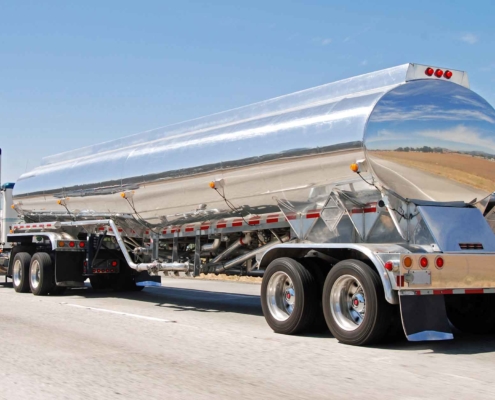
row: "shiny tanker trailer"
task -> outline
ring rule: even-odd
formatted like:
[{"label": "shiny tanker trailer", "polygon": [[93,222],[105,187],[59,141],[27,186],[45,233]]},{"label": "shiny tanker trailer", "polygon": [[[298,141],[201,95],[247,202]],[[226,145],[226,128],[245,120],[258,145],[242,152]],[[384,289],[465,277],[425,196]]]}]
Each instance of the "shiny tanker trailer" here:
[{"label": "shiny tanker trailer", "polygon": [[347,79],[229,111],[45,158],[41,166],[21,176],[15,185],[12,205],[19,217],[7,239],[12,246],[8,273],[17,291],[31,291],[36,295],[60,293],[67,287],[81,286],[88,277],[95,289],[135,290],[157,282],[162,274],[225,274],[263,276],[261,298],[264,315],[274,332],[292,334],[327,326],[335,337],[345,343],[360,345],[383,340],[402,327],[409,340],[452,339],[451,324],[464,331],[494,332],[495,261],[494,206],[495,111],[484,99],[469,89],[467,73],[417,64],[407,64]]}]

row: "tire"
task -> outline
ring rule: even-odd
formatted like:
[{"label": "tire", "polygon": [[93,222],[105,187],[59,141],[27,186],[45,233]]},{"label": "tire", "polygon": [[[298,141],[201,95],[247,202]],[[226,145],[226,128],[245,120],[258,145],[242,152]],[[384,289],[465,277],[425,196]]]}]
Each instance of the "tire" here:
[{"label": "tire", "polygon": [[290,258],[278,258],[270,263],[264,275],[261,288],[261,300],[263,313],[268,324],[276,333],[287,334],[297,334],[307,329],[316,318],[318,306],[318,288],[314,277],[302,264],[295,260]]},{"label": "tire", "polygon": [[29,276],[29,282],[32,294],[39,296],[44,296],[49,294],[53,289],[55,287],[54,272],[53,264],[50,256],[48,253],[38,252],[40,253],[35,253],[31,260]]},{"label": "tire", "polygon": [[15,255],[13,262],[12,270],[12,274],[13,286],[16,292],[21,293],[26,293],[30,292],[29,277],[29,270],[31,259],[31,255],[26,252],[20,252]]},{"label": "tire", "polygon": [[461,332],[475,334],[487,334],[495,331],[495,315],[493,312],[495,305],[495,294],[469,294],[467,295],[448,295],[444,296],[446,305],[447,315],[451,323]]},{"label": "tire", "polygon": [[382,284],[376,271],[366,264],[357,260],[345,260],[336,264],[330,271],[325,282],[322,300],[325,319],[332,334],[342,343],[353,345],[366,345],[378,342],[385,338],[393,322],[394,312],[393,306],[386,301]]},{"label": "tire", "polygon": [[100,290],[106,290],[110,288],[110,281],[107,276],[101,275],[94,275],[89,278],[93,290],[99,291]]},{"label": "tire", "polygon": [[322,294],[325,280],[331,268],[331,264],[321,259],[310,257],[297,260],[313,275],[313,277],[316,283],[317,290],[317,308],[314,319],[309,323],[307,330],[308,332],[321,334],[322,333],[328,332],[328,327],[324,316],[322,302]]}]

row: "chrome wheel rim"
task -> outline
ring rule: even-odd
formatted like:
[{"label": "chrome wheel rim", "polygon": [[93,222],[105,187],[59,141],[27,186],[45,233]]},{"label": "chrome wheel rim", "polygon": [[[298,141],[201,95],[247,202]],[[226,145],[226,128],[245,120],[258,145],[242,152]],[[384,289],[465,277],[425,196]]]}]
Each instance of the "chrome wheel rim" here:
[{"label": "chrome wheel rim", "polygon": [[267,287],[267,293],[266,295],[268,307],[271,314],[277,321],[286,321],[291,315],[295,307],[296,295],[293,283],[289,275],[284,272],[278,271],[270,277]]},{"label": "chrome wheel rim", "polygon": [[30,278],[31,286],[34,290],[35,289],[39,286],[40,282],[40,270],[41,270],[39,262],[35,260],[31,263],[30,272]]},{"label": "chrome wheel rim", "polygon": [[336,280],[332,287],[330,295],[330,306],[332,315],[335,321],[341,329],[348,331],[353,331],[359,327],[365,318],[366,306],[366,299],[363,287],[357,278],[350,275],[343,275]]},{"label": "chrome wheel rim", "polygon": [[13,281],[15,286],[18,287],[21,285],[22,278],[23,272],[23,268],[22,264],[20,260],[16,260],[13,266]]}]

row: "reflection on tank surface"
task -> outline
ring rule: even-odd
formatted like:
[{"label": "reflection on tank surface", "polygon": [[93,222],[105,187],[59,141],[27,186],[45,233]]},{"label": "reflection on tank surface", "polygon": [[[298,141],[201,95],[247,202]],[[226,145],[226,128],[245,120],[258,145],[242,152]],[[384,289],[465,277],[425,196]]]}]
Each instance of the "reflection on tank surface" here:
[{"label": "reflection on tank surface", "polygon": [[451,201],[471,201],[475,198],[480,200],[495,190],[495,110],[482,98],[467,88],[447,82],[415,81],[395,88],[380,99],[370,117],[364,139],[366,154],[375,175],[385,186],[405,197],[424,200]]}]

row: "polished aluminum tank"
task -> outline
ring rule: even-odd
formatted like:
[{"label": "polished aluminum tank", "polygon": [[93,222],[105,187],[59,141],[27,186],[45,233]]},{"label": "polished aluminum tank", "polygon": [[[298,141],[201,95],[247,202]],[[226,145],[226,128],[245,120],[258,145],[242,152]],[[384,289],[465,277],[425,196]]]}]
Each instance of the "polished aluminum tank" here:
[{"label": "polished aluminum tank", "polygon": [[[85,216],[122,213],[132,214],[150,224],[164,226],[178,222],[187,222],[234,215],[261,214],[277,210],[280,203],[297,210],[319,207],[311,198],[317,193],[328,193],[335,184],[358,178],[348,167],[358,159],[368,158],[368,171],[365,177],[408,198],[441,201],[469,201],[486,196],[495,188],[491,177],[495,156],[495,111],[487,102],[468,88],[467,73],[453,70],[450,78],[425,75],[427,65],[405,64],[399,66],[343,80],[236,109],[45,158],[41,166],[21,176],[15,186],[14,201],[19,211],[46,219],[62,218],[68,212]],[[209,187],[215,181],[216,190]]]}]

